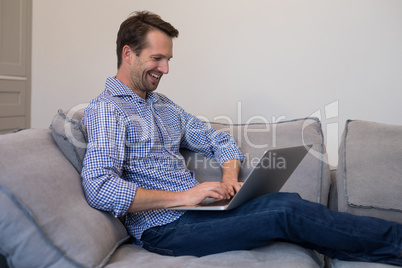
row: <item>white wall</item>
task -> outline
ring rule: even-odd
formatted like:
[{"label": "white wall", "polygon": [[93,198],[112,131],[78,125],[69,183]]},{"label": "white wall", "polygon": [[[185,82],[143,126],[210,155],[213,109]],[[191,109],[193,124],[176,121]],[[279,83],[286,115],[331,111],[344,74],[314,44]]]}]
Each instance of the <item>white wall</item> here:
[{"label": "white wall", "polygon": [[402,1],[396,0],[218,0],[195,1],[191,0],[34,0],[33,8],[32,97],[32,128],[47,128],[57,110],[88,102],[103,90],[106,77],[116,75],[115,39],[120,23],[134,10],[149,10],[157,13],[180,30],[180,37],[174,41],[174,57],[171,62],[169,75],[164,76],[158,89],[193,114],[212,119],[224,116],[237,123],[244,122],[258,117],[269,122],[304,117],[314,114],[320,116],[326,133],[331,164],[336,165],[338,141],[346,119],[360,119],[401,125],[402,69]]}]

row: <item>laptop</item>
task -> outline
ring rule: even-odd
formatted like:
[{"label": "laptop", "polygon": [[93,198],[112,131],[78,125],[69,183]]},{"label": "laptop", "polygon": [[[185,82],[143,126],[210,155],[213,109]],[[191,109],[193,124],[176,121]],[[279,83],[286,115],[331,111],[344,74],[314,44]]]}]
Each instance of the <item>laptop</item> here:
[{"label": "laptop", "polygon": [[219,200],[212,198],[207,198],[199,204],[190,206],[180,206],[168,208],[172,210],[205,210],[209,211],[220,210],[230,210],[236,208],[245,203],[253,199],[266,194],[278,192],[286,182],[297,167],[304,158],[313,145],[307,145],[305,146],[289,147],[269,150],[264,153],[247,177],[239,190],[231,199]]}]

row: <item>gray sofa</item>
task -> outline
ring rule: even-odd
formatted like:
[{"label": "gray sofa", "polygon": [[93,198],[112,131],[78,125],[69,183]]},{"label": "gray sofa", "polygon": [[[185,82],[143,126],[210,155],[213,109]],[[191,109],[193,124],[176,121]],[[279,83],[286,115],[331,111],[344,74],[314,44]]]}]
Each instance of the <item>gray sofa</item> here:
[{"label": "gray sofa", "polygon": [[[61,110],[52,121],[50,129],[29,129],[10,134],[0,135],[0,195],[0,266],[19,267],[210,267],[337,267],[393,267],[388,265],[330,260],[312,251],[289,243],[277,242],[255,249],[222,253],[199,258],[190,256],[178,257],[161,256],[147,251],[128,242],[129,237],[120,219],[116,219],[109,213],[96,210],[87,205],[81,185],[80,171],[85,153],[86,138],[80,122],[82,109]],[[229,125],[214,123],[210,124],[216,129],[231,132],[250,162],[267,149],[309,144],[313,144],[312,150],[302,162],[282,189],[288,192],[298,192],[303,198],[326,205],[333,209],[360,215],[369,215],[402,222],[402,127],[361,121],[347,121],[340,149],[338,169],[330,171],[327,159],[320,122],[313,117],[270,124]],[[205,181],[220,177],[219,167],[214,161],[192,152],[183,151],[189,169],[194,170],[199,181]],[[251,163],[246,161],[240,175],[243,180],[250,170]]]}]

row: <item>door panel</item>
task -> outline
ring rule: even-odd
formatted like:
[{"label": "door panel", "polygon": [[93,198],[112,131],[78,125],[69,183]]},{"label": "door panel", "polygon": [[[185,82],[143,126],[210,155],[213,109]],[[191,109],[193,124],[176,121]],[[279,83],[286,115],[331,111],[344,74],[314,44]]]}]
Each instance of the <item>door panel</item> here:
[{"label": "door panel", "polygon": [[22,0],[0,0],[0,74],[4,75],[19,76],[26,76],[26,58],[27,42],[26,38],[27,26],[26,1]]}]

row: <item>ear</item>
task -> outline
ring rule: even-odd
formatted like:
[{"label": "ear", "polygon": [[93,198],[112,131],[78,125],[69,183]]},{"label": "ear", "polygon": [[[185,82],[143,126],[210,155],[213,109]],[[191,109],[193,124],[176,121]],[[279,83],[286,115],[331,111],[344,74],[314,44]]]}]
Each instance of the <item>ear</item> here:
[{"label": "ear", "polygon": [[125,45],[122,50],[122,59],[125,63],[126,62],[131,65],[132,60],[135,55],[135,53],[131,50],[130,46],[126,45]]}]

